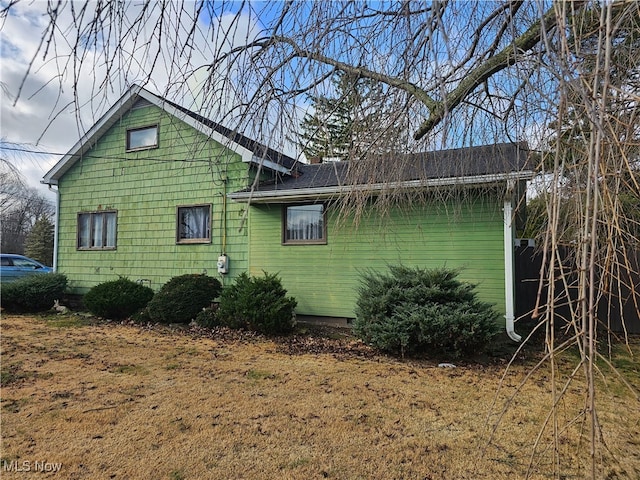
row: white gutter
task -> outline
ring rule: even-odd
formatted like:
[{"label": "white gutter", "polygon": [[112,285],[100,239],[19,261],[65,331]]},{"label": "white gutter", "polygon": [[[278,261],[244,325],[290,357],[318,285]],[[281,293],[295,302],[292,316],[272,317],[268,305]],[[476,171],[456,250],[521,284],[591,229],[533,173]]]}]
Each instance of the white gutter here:
[{"label": "white gutter", "polygon": [[528,171],[499,174],[467,176],[463,177],[440,178],[424,180],[415,180],[374,184],[350,185],[304,188],[284,190],[249,191],[232,193],[227,196],[231,199],[238,202],[249,201],[253,203],[264,203],[285,201],[314,200],[337,197],[350,192],[368,192],[373,193],[393,189],[410,189],[424,187],[467,185],[482,184],[500,182],[506,180],[512,182],[533,177],[533,172]]},{"label": "white gutter", "polygon": [[[59,223],[60,201],[60,193],[58,188],[56,188],[55,191],[56,196],[55,209],[54,237],[53,256],[53,266],[54,272],[57,272],[58,254],[59,232]],[[51,185],[49,185],[49,190],[53,190]]]},{"label": "white gutter", "polygon": [[[505,302],[506,306],[505,323],[506,332],[510,339],[517,342],[521,341],[521,336],[516,333],[514,329],[515,296],[514,273],[514,246],[513,223],[513,211],[511,199],[505,198],[503,211],[504,217],[504,256],[505,278]],[[511,189],[508,189],[507,197],[509,193]]]}]

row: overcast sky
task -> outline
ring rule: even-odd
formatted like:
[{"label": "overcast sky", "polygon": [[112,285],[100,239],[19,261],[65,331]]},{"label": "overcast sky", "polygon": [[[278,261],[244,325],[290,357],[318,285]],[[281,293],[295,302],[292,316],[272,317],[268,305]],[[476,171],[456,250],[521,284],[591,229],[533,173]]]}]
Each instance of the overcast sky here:
[{"label": "overcast sky", "polygon": [[[65,153],[73,144],[77,129],[72,107],[67,109],[52,122],[51,114],[55,111],[56,101],[60,106],[70,101],[70,88],[66,88],[67,92],[59,96],[60,81],[56,81],[55,66],[38,61],[34,63],[34,74],[27,78],[20,97],[16,103],[16,98],[28,66],[34,55],[42,34],[42,26],[34,11],[30,11],[29,5],[18,4],[5,21],[0,32],[1,51],[0,78],[2,89],[0,125],[4,149],[2,153],[3,157],[10,160],[22,173],[30,186],[38,186],[46,193],[47,188],[39,185],[40,179],[55,163],[61,157],[55,154]],[[24,151],[9,150],[6,148],[19,148]],[[48,152],[45,154],[38,154],[33,152]],[[40,10],[36,2],[33,6]]]}]

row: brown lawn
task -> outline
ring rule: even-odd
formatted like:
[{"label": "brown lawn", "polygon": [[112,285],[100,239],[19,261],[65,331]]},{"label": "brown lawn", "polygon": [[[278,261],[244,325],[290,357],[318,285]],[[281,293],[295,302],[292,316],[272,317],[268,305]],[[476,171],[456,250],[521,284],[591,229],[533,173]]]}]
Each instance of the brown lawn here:
[{"label": "brown lawn", "polygon": [[[187,331],[93,322],[80,316],[40,317],[2,315],[1,478],[122,479],[505,479],[554,477],[550,428],[542,428],[551,403],[549,371],[535,373],[500,416],[505,405],[534,363],[532,358],[510,368],[499,391],[506,364],[440,368],[432,361],[403,361],[376,355],[348,338],[275,341],[248,335],[226,334],[221,338]],[[596,452],[599,478],[640,478],[640,402],[605,368],[598,396],[602,435]],[[582,382],[576,380],[558,406],[560,478],[585,478],[589,473],[588,424],[581,421],[585,395]],[[636,388],[640,387],[639,341],[632,359],[619,348],[613,359]],[[567,353],[559,373],[569,372],[578,358]]]}]

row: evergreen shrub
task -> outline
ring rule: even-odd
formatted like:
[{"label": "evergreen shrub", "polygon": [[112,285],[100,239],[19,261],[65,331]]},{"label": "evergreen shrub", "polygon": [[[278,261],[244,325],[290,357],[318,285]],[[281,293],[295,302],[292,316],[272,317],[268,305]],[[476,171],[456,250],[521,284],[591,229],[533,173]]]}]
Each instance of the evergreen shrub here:
[{"label": "evergreen shrub", "polygon": [[489,303],[481,302],[476,298],[475,285],[457,280],[459,271],[445,268],[425,269],[400,266],[390,266],[388,275],[369,270],[362,275],[353,328],[354,333],[367,344],[391,354],[410,355],[429,353],[444,353],[453,357],[464,357],[484,350],[499,331],[497,314]]},{"label": "evergreen shrub", "polygon": [[202,327],[209,328],[220,326],[219,320],[217,316],[217,308],[207,307],[203,309],[196,315],[195,320],[196,324]]},{"label": "evergreen shrub", "polygon": [[49,266],[53,264],[54,236],[54,225],[50,219],[45,216],[40,216],[35,222],[27,236],[25,241],[24,254],[29,257],[45,265]]},{"label": "evergreen shrub", "polygon": [[224,288],[221,295],[217,316],[221,325],[233,328],[244,328],[271,335],[284,334],[291,332],[295,326],[295,316],[294,312],[297,302],[294,298],[286,296],[287,292],[283,287],[277,274],[270,274],[264,271],[264,277],[251,277],[243,272],[232,285]]},{"label": "evergreen shrub", "polygon": [[36,312],[48,310],[52,308],[55,300],[61,300],[67,287],[67,278],[64,274],[56,273],[46,273],[44,274],[36,274],[27,276],[12,282],[4,283],[1,285],[0,300],[2,307],[8,311],[28,313],[26,312]]},{"label": "evergreen shrub", "polygon": [[124,277],[121,277],[116,280],[104,282],[91,288],[83,298],[83,302],[86,308],[93,314],[102,317],[117,320],[128,318],[145,307],[155,294],[152,289],[135,282]]},{"label": "evergreen shrub", "polygon": [[160,323],[182,323],[187,324],[196,317],[203,308],[210,306],[220,293],[222,287],[218,280],[210,276],[199,274],[186,274],[171,278],[168,282],[164,284],[149,303],[146,312],[151,320]]}]

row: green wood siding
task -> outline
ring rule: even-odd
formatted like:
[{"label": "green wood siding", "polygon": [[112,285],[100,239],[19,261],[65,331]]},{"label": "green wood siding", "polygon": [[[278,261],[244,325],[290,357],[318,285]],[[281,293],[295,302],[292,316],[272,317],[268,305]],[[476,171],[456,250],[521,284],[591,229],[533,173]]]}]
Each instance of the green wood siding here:
[{"label": "green wood siding", "polygon": [[357,228],[348,219],[337,222],[337,215],[329,215],[327,245],[281,245],[281,205],[253,205],[250,210],[250,274],[259,276],[263,270],[271,273],[278,272],[285,288],[298,300],[297,313],[307,315],[353,317],[360,272],[367,269],[386,271],[388,264],[401,264],[426,268],[444,266],[463,269],[459,278],[478,284],[479,298],[495,304],[496,311],[505,312],[502,202],[495,198],[486,197],[473,200],[464,200],[459,204],[442,204],[434,203],[407,211],[395,210],[383,221],[377,215],[363,216]]},{"label": "green wood siding", "polygon": [[[154,105],[130,110],[59,180],[60,201],[58,269],[69,277],[71,290],[81,294],[93,285],[122,276],[135,280],[148,279],[155,290],[173,276],[185,273],[205,273],[217,277],[217,257],[225,249],[230,261],[230,274],[225,277],[225,283],[248,268],[247,228],[240,230],[243,205],[225,201],[225,194],[246,187],[250,175],[248,166],[242,163],[240,157]],[[109,251],[76,251],[77,212],[117,210],[117,249]],[[212,204],[211,223],[211,243],[183,245],[176,243],[176,207],[190,204]],[[126,153],[126,129],[158,124],[159,147]]]}]

